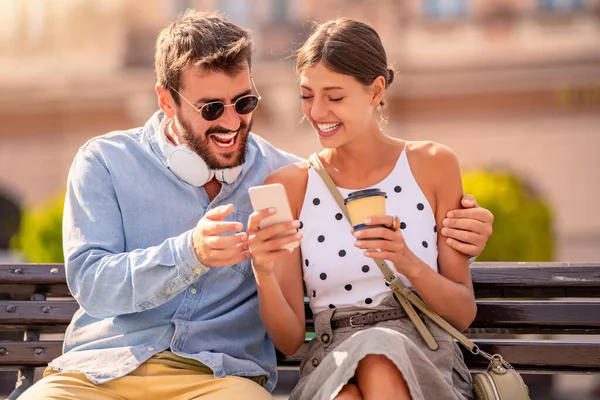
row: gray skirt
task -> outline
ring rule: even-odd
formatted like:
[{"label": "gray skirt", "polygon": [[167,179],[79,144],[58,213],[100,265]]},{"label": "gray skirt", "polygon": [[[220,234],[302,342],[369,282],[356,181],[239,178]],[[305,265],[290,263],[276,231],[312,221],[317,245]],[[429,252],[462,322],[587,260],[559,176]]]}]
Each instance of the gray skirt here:
[{"label": "gray skirt", "polygon": [[434,351],[430,350],[407,315],[396,320],[384,321],[368,326],[332,329],[331,321],[346,318],[361,312],[402,309],[392,295],[378,307],[372,309],[358,308],[333,309],[320,312],[315,317],[315,328],[316,336],[310,343],[308,352],[300,366],[301,379],[290,395],[289,400],[332,400],[355,374],[359,361],[369,355],[384,355],[392,361],[401,372],[408,385],[413,400],[473,400],[472,379],[458,346],[450,336],[427,318],[424,318],[425,323],[440,347]]}]

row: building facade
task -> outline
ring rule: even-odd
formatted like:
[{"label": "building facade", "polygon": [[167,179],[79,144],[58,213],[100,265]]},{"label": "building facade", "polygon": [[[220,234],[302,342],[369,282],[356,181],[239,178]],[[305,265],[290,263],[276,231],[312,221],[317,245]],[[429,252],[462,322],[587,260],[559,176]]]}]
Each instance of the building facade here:
[{"label": "building facade", "polygon": [[600,82],[600,0],[319,0],[104,0],[100,2],[88,0],[8,0],[0,3],[0,170],[0,188],[25,207],[36,205],[64,189],[68,168],[78,147],[93,136],[142,124],[157,108],[152,61],[155,35],[166,22],[188,7],[204,10],[220,10],[237,23],[252,30],[256,45],[253,77],[264,99],[256,113],[255,131],[282,148],[304,157],[319,148],[315,135],[302,119],[291,55],[307,36],[313,20],[322,21],[339,16],[360,19],[373,25],[380,34],[398,74],[388,94],[386,133],[411,140],[430,139],[446,144],[456,152],[464,169],[503,165],[525,176],[550,200],[556,220],[557,260],[580,261],[600,260],[600,220],[594,206],[600,203]]}]

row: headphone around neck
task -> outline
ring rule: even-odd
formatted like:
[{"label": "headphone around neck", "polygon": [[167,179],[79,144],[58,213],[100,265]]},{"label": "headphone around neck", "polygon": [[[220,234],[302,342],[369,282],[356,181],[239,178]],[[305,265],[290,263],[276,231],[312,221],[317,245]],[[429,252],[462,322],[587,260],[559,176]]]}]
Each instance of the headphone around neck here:
[{"label": "headphone around neck", "polygon": [[161,122],[159,133],[161,147],[166,158],[169,169],[181,180],[193,186],[199,187],[204,185],[214,178],[223,184],[232,184],[240,174],[244,165],[223,169],[211,169],[201,157],[185,144],[174,146],[166,136],[165,131],[167,124],[172,122],[165,117]]}]

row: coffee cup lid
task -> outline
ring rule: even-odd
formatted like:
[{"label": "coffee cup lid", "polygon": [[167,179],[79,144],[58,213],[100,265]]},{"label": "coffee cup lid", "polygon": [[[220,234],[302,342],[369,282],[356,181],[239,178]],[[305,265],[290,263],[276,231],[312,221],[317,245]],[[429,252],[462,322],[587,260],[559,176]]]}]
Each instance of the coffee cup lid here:
[{"label": "coffee cup lid", "polygon": [[347,198],[344,200],[344,204],[347,204],[348,202],[362,198],[374,196],[383,196],[387,198],[387,197],[386,193],[377,188],[374,188],[370,189],[366,189],[353,192],[349,193]]}]

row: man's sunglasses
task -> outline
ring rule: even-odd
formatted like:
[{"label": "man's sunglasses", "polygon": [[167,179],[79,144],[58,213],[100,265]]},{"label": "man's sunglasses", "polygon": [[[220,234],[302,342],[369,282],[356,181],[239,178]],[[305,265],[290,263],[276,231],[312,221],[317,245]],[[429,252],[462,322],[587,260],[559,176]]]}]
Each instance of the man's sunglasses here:
[{"label": "man's sunglasses", "polygon": [[245,95],[238,98],[231,104],[226,104],[221,101],[215,101],[207,103],[198,108],[195,106],[185,97],[175,89],[171,88],[180,96],[197,112],[207,121],[214,121],[220,118],[223,114],[226,107],[234,107],[234,108],[238,114],[243,115],[248,114],[255,110],[261,98],[252,80],[254,88],[258,95]]}]

